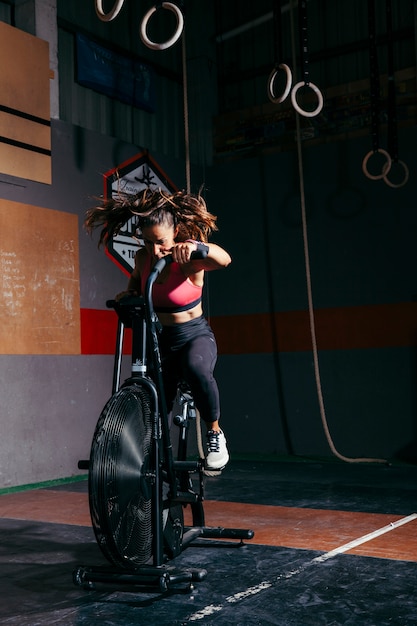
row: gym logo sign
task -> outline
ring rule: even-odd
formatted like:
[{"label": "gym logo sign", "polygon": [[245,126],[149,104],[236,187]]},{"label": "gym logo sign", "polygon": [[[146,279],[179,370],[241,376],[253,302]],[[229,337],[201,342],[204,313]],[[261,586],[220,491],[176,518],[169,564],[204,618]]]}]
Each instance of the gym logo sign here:
[{"label": "gym logo sign", "polygon": [[[146,188],[155,189],[161,189],[172,192],[177,189],[146,151],[135,156],[104,174],[104,192],[105,198],[113,197],[120,193],[134,195]],[[106,250],[107,255],[117,264],[124,273],[130,275],[134,267],[135,255],[139,247],[143,245],[137,232],[137,219],[133,215],[109,244]]]}]

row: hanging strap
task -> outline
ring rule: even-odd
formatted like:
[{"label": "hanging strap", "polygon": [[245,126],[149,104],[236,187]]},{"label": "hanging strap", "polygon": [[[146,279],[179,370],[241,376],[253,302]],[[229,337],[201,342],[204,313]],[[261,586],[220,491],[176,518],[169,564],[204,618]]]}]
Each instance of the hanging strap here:
[{"label": "hanging strap", "polygon": [[[300,60],[301,64],[302,80],[295,85],[291,92],[291,99],[293,106],[298,113],[305,117],[313,117],[319,114],[323,107],[323,96],[320,90],[315,84],[310,81],[309,72],[308,37],[307,2],[307,0],[299,0],[298,15],[299,36],[300,50]],[[297,92],[302,87],[308,87],[312,89],[317,98],[317,105],[315,109],[310,111],[302,108],[297,101]]]},{"label": "hanging strap", "polygon": [[396,188],[404,186],[408,180],[409,176],[409,171],[407,166],[403,161],[399,160],[398,133],[396,107],[396,92],[394,66],[393,41],[392,16],[392,5],[391,0],[386,0],[386,17],[387,39],[387,55],[388,77],[388,120],[387,143],[388,151],[391,157],[393,164],[400,167],[401,176],[396,183],[388,178],[389,171],[384,171],[383,179],[386,184],[391,187]]},{"label": "hanging strap", "polygon": [[[281,0],[273,0],[273,16],[274,38],[274,58],[275,62],[274,67],[269,76],[268,81],[267,93],[270,100],[275,104],[283,102],[287,97],[290,91],[292,83],[292,73],[288,65],[283,62],[282,28],[282,11]],[[286,83],[283,91],[278,97],[275,93],[275,80],[280,69],[286,73]]]},{"label": "hanging strap", "polygon": [[282,30],[282,13],[281,0],[275,0],[273,3],[273,14],[274,36],[274,47],[275,67],[279,69],[279,65],[283,60]]},{"label": "hanging strap", "polygon": [[[380,82],[377,53],[375,22],[375,9],[374,0],[368,0],[368,25],[369,47],[370,83],[370,98],[371,128],[372,148],[363,159],[362,166],[363,173],[371,180],[379,180],[390,170],[392,161],[389,152],[380,148],[379,142],[380,94]],[[368,163],[371,157],[377,153],[382,154],[386,160],[381,169],[377,174],[371,174],[368,169]]]},{"label": "hanging strap", "polygon": [[307,8],[307,4],[306,0],[300,0],[299,5],[299,10],[298,14],[299,20],[300,53],[302,77],[304,82],[307,87],[310,83],[309,76],[309,66],[308,43],[308,35]]},{"label": "hanging strap", "polygon": [[375,25],[375,11],[374,0],[368,0],[368,18],[369,40],[369,52],[370,74],[370,93],[371,115],[371,123],[372,145],[374,152],[379,151],[379,123],[380,109],[379,104],[380,88],[380,84],[377,53]]},{"label": "hanging strap", "polygon": [[396,111],[396,93],[394,71],[393,40],[392,27],[392,11],[391,0],[386,0],[387,43],[388,50],[387,55],[388,59],[387,63],[388,67],[388,130],[387,147],[391,157],[394,162],[398,162],[398,137]]}]

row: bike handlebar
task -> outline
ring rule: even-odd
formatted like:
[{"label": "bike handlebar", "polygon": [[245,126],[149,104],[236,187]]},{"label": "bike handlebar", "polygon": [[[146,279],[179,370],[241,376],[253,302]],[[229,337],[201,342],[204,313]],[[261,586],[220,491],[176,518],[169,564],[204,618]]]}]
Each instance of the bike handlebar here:
[{"label": "bike handlebar", "polygon": [[[160,258],[155,264],[148,278],[148,282],[155,272],[155,276],[152,282],[153,283],[165,267],[173,262],[173,258],[171,254],[169,254]],[[195,250],[191,252],[191,260],[201,260],[207,258],[207,252],[204,250]]]}]

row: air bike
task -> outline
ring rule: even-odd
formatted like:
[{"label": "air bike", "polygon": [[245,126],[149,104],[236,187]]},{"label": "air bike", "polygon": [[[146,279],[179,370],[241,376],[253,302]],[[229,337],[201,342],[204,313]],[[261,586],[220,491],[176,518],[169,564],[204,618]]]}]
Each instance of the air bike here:
[{"label": "air bike", "polygon": [[[187,443],[190,423],[196,420],[196,409],[191,392],[185,383],[179,384],[172,422],[178,433],[175,456],[171,439],[170,421],[166,405],[162,380],[162,367],[158,341],[160,325],[153,308],[152,286],[166,265],[173,261],[170,254],[158,260],[148,278],[144,295],[139,297],[127,296],[118,301],[107,301],[107,307],[115,310],[118,316],[118,325],[114,366],[112,395],[102,411],[95,429],[89,459],[78,463],[80,469],[88,469],[89,504],[91,520],[97,542],[110,566],[78,566],[73,573],[74,583],[87,589],[94,588],[96,583],[109,583],[119,587],[135,586],[164,592],[177,586],[191,590],[194,582],[202,581],[207,573],[205,569],[179,569],[170,562],[197,539],[227,539],[244,541],[254,537],[252,530],[205,526],[204,503],[204,460],[187,460]],[[124,328],[132,328],[132,362],[131,375],[120,385]],[[184,526],[184,507],[190,507],[192,527]]]}]

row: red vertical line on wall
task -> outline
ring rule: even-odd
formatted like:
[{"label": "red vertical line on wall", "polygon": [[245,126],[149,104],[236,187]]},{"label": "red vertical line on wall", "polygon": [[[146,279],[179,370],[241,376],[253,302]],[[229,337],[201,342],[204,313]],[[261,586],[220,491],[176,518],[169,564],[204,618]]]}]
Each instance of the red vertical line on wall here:
[{"label": "red vertical line on wall", "polygon": [[275,313],[273,274],[272,270],[274,261],[276,262],[271,253],[272,247],[272,243],[269,239],[269,235],[272,231],[269,219],[268,208],[268,203],[266,191],[265,168],[263,155],[260,155],[259,160],[261,203],[263,218],[262,222],[265,245],[267,289],[269,316],[269,321],[272,343],[272,351],[276,384],[278,397],[279,411],[281,417],[286,447],[289,454],[294,455],[294,450],[292,444],[289,427],[288,418],[286,411],[284,392],[282,382],[282,375],[279,351],[279,345]]}]

